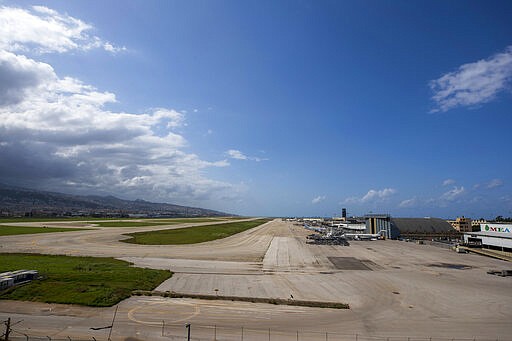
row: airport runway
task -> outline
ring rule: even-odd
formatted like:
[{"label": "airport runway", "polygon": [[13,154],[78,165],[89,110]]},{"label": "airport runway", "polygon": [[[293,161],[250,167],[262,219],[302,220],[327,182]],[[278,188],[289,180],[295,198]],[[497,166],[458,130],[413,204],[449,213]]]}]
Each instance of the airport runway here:
[{"label": "airport runway", "polygon": [[[511,268],[511,263],[471,254],[460,254],[438,247],[391,240],[354,242],[349,247],[306,244],[306,236],[311,232],[287,222],[277,220],[222,240],[188,246],[143,246],[118,242],[126,228],[107,228],[91,231],[0,237],[0,252],[40,252],[56,254],[111,256],[131,261],[140,266],[169,269],[175,272],[174,276],[160,285],[158,290],[170,290],[182,293],[277,298],[350,303],[351,309],[343,310],[286,306],[240,302],[148,297],[133,297],[120,303],[113,332],[113,340],[123,340],[128,336],[143,340],[168,339],[185,336],[184,323],[192,323],[192,335],[197,339],[212,340],[215,332],[218,340],[269,340],[298,340],[357,340],[391,339],[404,341],[408,338],[461,339],[512,340],[512,278],[487,275],[486,270]],[[25,320],[18,326],[27,334],[48,335],[55,338],[94,336],[99,340],[106,337],[105,331],[92,331],[87,328],[109,325],[115,308],[96,308],[9,301],[0,301],[0,320],[9,317]],[[159,226],[155,228],[129,228],[130,232],[137,230],[163,229]]]},{"label": "airport runway", "polygon": [[[157,230],[183,228],[193,226],[216,224],[215,222],[155,226],[149,227],[113,227],[97,228],[93,230],[76,231],[63,233],[46,233],[27,235],[20,235],[0,237],[0,252],[23,252],[68,255],[119,257],[127,256],[195,259],[245,261],[261,261],[272,239],[272,226],[267,224],[256,229],[252,229],[224,239],[204,243],[189,245],[139,245],[119,242],[120,240],[130,238],[122,234],[127,233]],[[91,226],[78,223],[64,224],[60,222],[54,223],[46,222],[42,223],[31,223],[37,226],[80,227],[87,228]],[[26,223],[19,223],[19,225],[29,225]]]}]

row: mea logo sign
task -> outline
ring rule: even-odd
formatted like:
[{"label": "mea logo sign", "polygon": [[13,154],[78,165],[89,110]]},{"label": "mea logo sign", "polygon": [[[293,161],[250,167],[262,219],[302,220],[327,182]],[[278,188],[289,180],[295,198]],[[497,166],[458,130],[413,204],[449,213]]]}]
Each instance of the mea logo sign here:
[{"label": "mea logo sign", "polygon": [[493,226],[485,225],[485,231],[498,232],[512,233],[509,227],[505,227]]}]

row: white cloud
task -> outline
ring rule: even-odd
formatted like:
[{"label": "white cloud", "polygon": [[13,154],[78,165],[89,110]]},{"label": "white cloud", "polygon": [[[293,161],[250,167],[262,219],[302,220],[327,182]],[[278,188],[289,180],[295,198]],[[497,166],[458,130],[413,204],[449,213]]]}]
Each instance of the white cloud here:
[{"label": "white cloud", "polygon": [[225,154],[230,158],[240,160],[249,160],[259,162],[263,161],[267,161],[269,159],[250,156],[245,155],[244,153],[238,150],[234,149],[231,149],[225,152]]},{"label": "white cloud", "polygon": [[375,190],[371,189],[362,197],[361,198],[357,197],[351,197],[344,200],[343,203],[347,204],[354,203],[363,203],[381,201],[388,199],[391,196],[396,193],[396,190],[392,188],[384,188],[386,189],[379,190]]},{"label": "white cloud", "polygon": [[478,183],[474,185],[473,184],[473,189],[490,189],[497,188],[503,186],[503,180],[496,178],[486,182],[482,183]]},{"label": "white cloud", "polygon": [[86,50],[93,47],[105,47],[103,40],[85,33],[92,27],[77,19],[63,15],[45,7],[35,7],[30,11],[16,8],[0,7],[0,161],[0,177],[3,181],[37,185],[55,189],[111,193],[131,198],[139,197],[170,202],[190,203],[231,198],[244,189],[239,186],[205,177],[205,170],[212,167],[225,167],[229,165],[228,160],[204,161],[195,154],[184,152],[189,142],[175,130],[185,124],[185,114],[168,108],[155,108],[143,114],[106,110],[105,105],[116,102],[115,93],[100,90],[73,77],[60,77],[51,65],[26,57],[22,52],[35,49],[41,52],[64,52],[76,49]]},{"label": "white cloud", "polygon": [[123,51],[127,51],[127,48],[123,46],[124,47],[117,47],[108,42],[104,42],[102,46],[104,50],[105,50],[111,53],[117,53]]},{"label": "white cloud", "polygon": [[356,197],[349,197],[340,202],[340,204],[355,204],[360,203],[360,199]]},{"label": "white cloud", "polygon": [[496,54],[487,59],[462,65],[456,71],[448,73],[435,80],[430,82],[430,86],[434,93],[432,98],[438,107],[431,112],[436,112],[440,111],[444,112],[453,108],[463,106],[473,106],[493,100],[499,92],[506,89],[512,78],[512,46],[508,46],[503,53]]},{"label": "white cloud", "polygon": [[443,181],[442,186],[446,186],[455,184],[456,181],[452,179],[447,179]]},{"label": "white cloud", "polygon": [[184,113],[179,112],[174,110],[170,110],[165,108],[159,108],[155,109],[153,114],[157,119],[162,120],[164,120],[168,123],[166,124],[168,128],[174,128],[179,127],[184,125],[185,117]]},{"label": "white cloud", "polygon": [[396,193],[396,190],[392,188],[386,188],[382,190],[369,190],[367,194],[361,199],[362,202],[366,202],[370,201],[381,200],[386,198]]},{"label": "white cloud", "polygon": [[464,195],[466,192],[464,186],[457,187],[455,186],[450,190],[442,194],[440,198],[441,200],[452,201],[453,201]]},{"label": "white cloud", "polygon": [[87,32],[93,30],[93,26],[66,14],[61,14],[53,10],[43,6],[34,6],[30,9],[26,9],[2,6],[0,9],[0,48],[12,52],[22,52],[30,50],[40,53],[58,52],[60,53],[72,50],[88,50],[96,48],[102,48],[107,51],[113,53],[126,50],[126,47],[118,47]]},{"label": "white cloud", "polygon": [[407,208],[414,207],[418,205],[418,200],[416,197],[412,197],[414,198],[404,200],[399,203],[401,204],[397,205],[402,208]]},{"label": "white cloud", "polygon": [[39,63],[24,56],[18,56],[12,53],[6,51],[0,50],[0,106],[18,103],[22,101],[28,91],[34,91],[34,88],[44,86],[44,82],[55,77],[52,67],[47,64]]},{"label": "white cloud", "polygon": [[500,187],[503,185],[503,181],[500,179],[493,179],[487,183],[486,186],[487,189],[491,189],[495,188]]},{"label": "white cloud", "polygon": [[232,150],[229,150],[225,153],[231,158],[241,160],[247,160],[248,158],[247,156],[240,151],[238,150],[230,149]]},{"label": "white cloud", "polygon": [[312,199],[312,204],[317,204],[325,200],[326,198],[326,196],[318,196]]}]

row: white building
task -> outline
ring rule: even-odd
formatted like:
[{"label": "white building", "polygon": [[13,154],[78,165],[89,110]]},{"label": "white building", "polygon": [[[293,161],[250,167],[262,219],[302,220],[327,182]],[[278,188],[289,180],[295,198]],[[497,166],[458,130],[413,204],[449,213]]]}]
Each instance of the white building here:
[{"label": "white building", "polygon": [[480,225],[481,232],[469,232],[464,234],[464,241],[466,245],[480,246],[486,248],[504,251],[512,252],[512,224],[495,224],[488,223]]}]

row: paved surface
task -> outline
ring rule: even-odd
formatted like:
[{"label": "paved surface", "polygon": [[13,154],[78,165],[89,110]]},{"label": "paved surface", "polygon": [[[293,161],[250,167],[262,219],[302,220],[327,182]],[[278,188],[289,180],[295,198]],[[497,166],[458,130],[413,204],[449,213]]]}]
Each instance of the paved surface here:
[{"label": "paved surface", "polygon": [[[325,340],[327,335],[329,340],[364,339],[373,340],[377,337],[403,340],[416,337],[450,340],[454,338],[512,340],[512,278],[487,275],[487,269],[512,269],[512,263],[473,254],[460,254],[434,246],[395,241],[378,241],[352,242],[349,247],[305,244],[308,230],[278,220],[222,240],[187,246],[144,246],[122,243],[118,241],[127,229],[111,228],[89,231],[0,237],[1,252],[35,252],[113,256],[131,261],[140,266],[169,269],[175,272],[174,276],[160,285],[158,290],[239,296],[288,298],[349,303],[352,309],[344,310],[282,306],[252,303],[147,297],[134,297],[120,303],[112,338],[120,341],[129,336],[144,340],[167,339],[185,335],[184,323],[192,323],[194,338],[212,340],[216,332],[218,339],[232,340],[269,339],[281,340]],[[30,335],[48,335],[57,339],[69,336],[95,336],[98,340],[106,336],[106,331],[92,331],[87,328],[110,325],[114,308],[105,309],[23,302],[0,301],[0,320],[10,316],[15,320],[25,320],[17,326],[20,331]],[[130,232],[162,228],[129,228]],[[357,270],[360,264],[370,269]],[[185,227],[175,225],[170,228]]]},{"label": "paved surface", "polygon": [[[0,237],[0,252],[21,252],[72,255],[102,256],[115,257],[132,256],[149,257],[220,260],[235,261],[261,261],[272,239],[272,225],[266,225],[261,228],[245,231],[237,235],[220,240],[190,245],[142,245],[123,243],[118,240],[130,238],[122,233],[129,233],[146,231],[181,228],[193,226],[216,224],[214,222],[177,224],[167,226],[163,225],[150,227],[123,227],[117,228],[111,227],[64,233],[60,232],[10,236]],[[79,223],[64,223],[60,222],[54,223],[45,222],[43,223],[32,223],[37,226],[80,227],[90,228],[92,226]],[[18,225],[30,226],[26,222]]]}]

